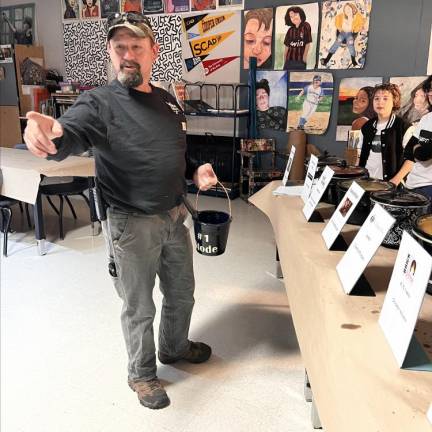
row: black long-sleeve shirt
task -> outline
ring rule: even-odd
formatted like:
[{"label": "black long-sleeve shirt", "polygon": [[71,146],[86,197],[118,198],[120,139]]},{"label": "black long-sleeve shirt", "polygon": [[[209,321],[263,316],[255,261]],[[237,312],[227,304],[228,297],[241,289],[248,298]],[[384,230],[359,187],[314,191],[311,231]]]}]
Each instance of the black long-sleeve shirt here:
[{"label": "black long-sleeve shirt", "polygon": [[[55,160],[61,160],[70,154],[79,154],[92,147],[95,159],[98,182],[104,199],[109,205],[128,212],[142,212],[148,214],[156,214],[170,209],[181,203],[183,194],[186,189],[185,175],[186,169],[186,123],[185,116],[173,97],[166,91],[152,86],[152,93],[145,93],[126,88],[116,80],[107,86],[97,88],[83,93],[59,120],[64,130],[63,136],[54,140],[58,153],[49,157]],[[197,165],[192,161],[191,165],[193,171]]]}]

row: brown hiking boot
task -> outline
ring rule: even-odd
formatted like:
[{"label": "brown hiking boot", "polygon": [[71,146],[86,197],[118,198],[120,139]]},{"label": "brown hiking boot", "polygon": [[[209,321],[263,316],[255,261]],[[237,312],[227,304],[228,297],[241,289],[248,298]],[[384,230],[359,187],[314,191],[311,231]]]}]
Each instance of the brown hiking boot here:
[{"label": "brown hiking boot", "polygon": [[153,409],[158,409],[163,408],[169,405],[170,401],[166,392],[159,380],[156,378],[148,381],[128,381],[130,388],[137,393],[140,403],[144,406]]},{"label": "brown hiking boot", "polygon": [[200,342],[194,342],[190,341],[190,346],[188,351],[182,355],[177,357],[171,357],[159,351],[158,353],[158,357],[161,363],[166,364],[171,364],[176,362],[180,360],[184,360],[193,363],[202,363],[206,361],[210,358],[212,352],[211,347],[204,343]]}]

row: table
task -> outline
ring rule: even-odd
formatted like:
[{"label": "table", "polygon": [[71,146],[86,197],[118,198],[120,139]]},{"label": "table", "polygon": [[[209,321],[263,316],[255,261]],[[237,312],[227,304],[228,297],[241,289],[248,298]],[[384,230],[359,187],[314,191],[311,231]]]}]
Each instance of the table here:
[{"label": "table", "polygon": [[[273,227],[295,329],[321,422],[325,430],[333,432],[389,432],[402,431],[431,432],[431,426],[425,415],[432,400],[432,373],[403,370],[399,368],[378,322],[379,315],[384,299],[396,256],[396,251],[380,247],[365,272],[366,277],[376,293],[376,297],[347,296],[343,291],[336,272],[336,266],[344,252],[328,251],[321,236],[324,223],[306,222],[301,210],[304,205],[300,197],[276,197],[271,193],[281,182],[272,182],[248,200],[268,216]],[[426,294],[417,326],[416,336],[427,349],[428,355],[432,357],[432,297]],[[359,228],[347,224],[342,234],[349,244]]]},{"label": "table", "polygon": [[[95,163],[93,158],[74,156],[70,156],[60,162],[52,161],[34,156],[31,152],[23,150],[8,148],[0,148],[0,165],[2,180],[0,194],[12,198],[34,205],[34,212],[35,234],[37,241],[39,253],[42,255],[46,255],[45,244],[45,231],[44,227],[41,195],[39,191],[39,185],[41,180],[41,176],[51,177],[64,176],[76,176],[93,178],[95,175]],[[95,212],[91,210],[91,218],[92,222],[97,220]],[[91,205],[94,209],[94,204],[92,201],[92,194],[90,194]]]}]

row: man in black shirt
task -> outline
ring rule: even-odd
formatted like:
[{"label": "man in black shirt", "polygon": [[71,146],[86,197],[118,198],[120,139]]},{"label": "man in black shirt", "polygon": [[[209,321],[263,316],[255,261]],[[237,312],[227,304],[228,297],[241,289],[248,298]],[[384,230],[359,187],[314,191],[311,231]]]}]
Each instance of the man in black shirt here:
[{"label": "man in black shirt", "polygon": [[[28,147],[35,155],[59,160],[92,147],[95,159],[98,183],[107,207],[107,222],[105,231],[110,257],[110,271],[116,289],[123,302],[121,321],[129,358],[128,371],[128,382],[144,406],[157,409],[167,406],[170,401],[156,374],[156,361],[153,324],[156,309],[151,296],[157,274],[161,290],[164,296],[159,333],[158,357],[161,363],[168,364],[182,359],[196,364],[208,360],[212,349],[204,343],[188,341],[188,335],[193,303],[194,280],[192,261],[192,247],[189,233],[183,224],[185,212],[182,196],[186,190],[185,176],[186,128],[185,118],[181,109],[170,94],[149,84],[152,65],[159,54],[149,20],[141,14],[124,13],[111,16],[108,21],[108,51],[118,78],[109,85],[85,92],[59,120],[33,112],[27,114],[28,122],[24,137]],[[217,178],[210,164],[198,166],[193,176],[196,185],[205,190],[217,183]]]}]

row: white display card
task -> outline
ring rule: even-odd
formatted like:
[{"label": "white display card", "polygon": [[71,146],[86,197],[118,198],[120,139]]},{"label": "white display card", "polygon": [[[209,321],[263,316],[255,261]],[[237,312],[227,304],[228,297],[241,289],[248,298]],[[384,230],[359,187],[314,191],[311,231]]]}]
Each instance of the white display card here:
[{"label": "white display card", "polygon": [[291,169],[295,154],[296,150],[295,146],[293,145],[292,145],[288,160],[284,174],[284,176],[282,182],[282,186],[287,186],[287,183]]},{"label": "white display card", "polygon": [[343,227],[353,212],[359,202],[365,191],[354,180],[347,191],[322,232],[323,238],[328,249],[330,249],[336,239],[340,233]]},{"label": "white display card", "polygon": [[427,417],[430,423],[432,424],[432,402],[427,413]]},{"label": "white display card", "polygon": [[336,269],[343,288],[346,294],[349,294],[352,290],[389,230],[396,220],[377,203],[372,210],[343,257],[337,265]]},{"label": "white display card", "polygon": [[316,171],[318,167],[318,159],[315,155],[311,155],[306,174],[303,191],[302,196],[301,196],[304,203],[306,203],[310,195],[315,175]]},{"label": "white display card", "polygon": [[335,172],[328,166],[326,166],[323,172],[319,178],[310,195],[303,209],[303,213],[308,222],[312,214],[329,184]]},{"label": "white display card", "polygon": [[379,319],[379,323],[390,346],[399,366],[404,366],[405,359],[409,360],[408,353],[425,293],[432,267],[432,258],[429,254],[411,235],[404,231],[391,278]]}]

